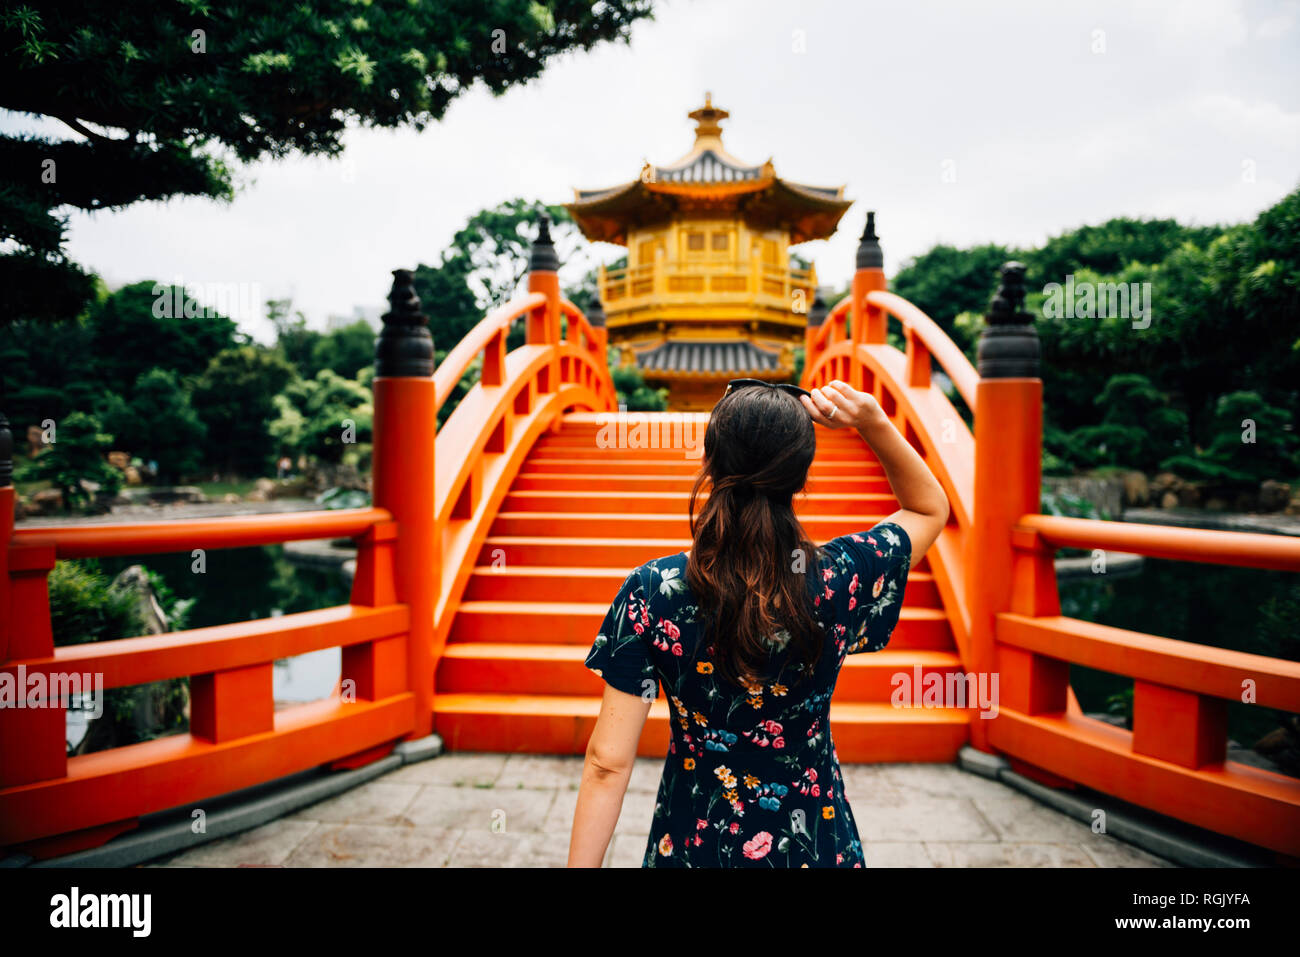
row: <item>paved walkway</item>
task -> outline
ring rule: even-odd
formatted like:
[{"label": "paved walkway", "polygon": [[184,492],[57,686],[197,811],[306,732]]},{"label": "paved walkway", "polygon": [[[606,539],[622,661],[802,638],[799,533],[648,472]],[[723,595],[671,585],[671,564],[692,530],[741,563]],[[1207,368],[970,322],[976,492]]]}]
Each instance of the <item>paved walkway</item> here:
[{"label": "paved walkway", "polygon": [[[212,842],[146,866],[433,866],[541,867],[565,865],[582,764],[582,757],[452,753],[406,766],[359,787],[242,834]],[[1044,806],[1012,788],[949,765],[929,764],[841,765],[869,867],[1160,867],[1173,865]],[[638,760],[604,866],[639,868],[645,848],[662,761]]]}]

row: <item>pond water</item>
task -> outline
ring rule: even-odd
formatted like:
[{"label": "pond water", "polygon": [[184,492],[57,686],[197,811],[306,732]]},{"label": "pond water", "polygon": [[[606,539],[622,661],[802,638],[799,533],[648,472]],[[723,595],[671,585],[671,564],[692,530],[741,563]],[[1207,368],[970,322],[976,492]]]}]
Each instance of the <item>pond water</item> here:
[{"label": "pond water", "polygon": [[[1061,614],[1107,625],[1215,647],[1300,661],[1300,585],[1291,573],[1146,559],[1141,572],[1130,577],[1095,575],[1060,582]],[[1071,682],[1083,711],[1131,714],[1132,679],[1071,665]],[[1231,701],[1228,706],[1228,736],[1246,748],[1279,725],[1283,712]]]},{"label": "pond water", "polygon": [[[193,573],[189,553],[100,558],[99,565],[111,577],[132,564],[141,564],[160,574],[179,599],[193,599],[185,628],[199,628],[346,604],[351,588],[337,568],[292,562],[279,545],[207,551],[205,573]],[[273,669],[273,696],[277,706],[319,700],[332,694],[341,671],[341,651],[336,647],[277,661]],[[69,708],[67,730],[69,747],[79,742],[88,728],[86,715]]]}]

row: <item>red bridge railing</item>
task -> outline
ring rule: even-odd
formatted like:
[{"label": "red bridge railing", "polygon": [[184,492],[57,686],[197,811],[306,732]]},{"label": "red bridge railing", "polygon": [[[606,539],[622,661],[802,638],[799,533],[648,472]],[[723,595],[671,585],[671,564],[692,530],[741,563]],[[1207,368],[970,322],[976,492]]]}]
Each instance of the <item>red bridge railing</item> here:
[{"label": "red bridge railing", "polygon": [[[1041,482],[1042,384],[1038,376],[1038,345],[1029,314],[1023,313],[1023,266],[1007,264],[981,340],[978,372],[928,315],[887,291],[873,215],[869,213],[851,293],[826,315],[810,314],[805,344],[805,387],[837,378],[872,393],[941,481],[952,504],[950,522],[928,555],[963,663],[970,674],[998,674],[1001,697],[996,716],[971,719],[972,746],[1006,756],[1017,770],[1054,787],[1086,786],[1172,817],[1294,857],[1300,856],[1300,780],[1226,759],[1227,700],[1300,712],[1300,662],[1225,650],[1061,617],[1053,555],[1058,547],[1115,549],[1159,558],[1300,572],[1300,541],[1283,536],[1206,531],[1039,515]],[[1071,662],[1134,680],[1133,731],[1082,715],[1068,682]],[[974,418],[973,433],[931,377],[934,363],[943,369]],[[887,320],[892,315],[902,326],[907,348],[903,352],[887,343]]]},{"label": "red bridge railing", "polygon": [[[608,411],[617,405],[606,362],[604,333],[560,294],[553,247],[545,226],[534,249],[528,294],[492,312],[454,349],[434,374],[432,341],[408,272],[398,269],[377,347],[372,508],[147,523],[13,528],[15,491],[10,483],[11,435],[0,416],[0,680],[22,688],[22,706],[0,707],[0,847],[45,858],[95,846],[135,826],[141,815],[183,806],[320,766],[351,767],[379,759],[401,739],[425,736],[432,730],[434,674],[446,630],[490,520],[533,440],[570,408]],[[58,559],[241,547],[350,536],[358,545],[357,568],[348,605],[167,634],[54,647],[46,579]],[[81,756],[66,755],[67,676],[101,675],[104,689],[188,677],[191,715],[188,732]],[[271,689],[274,660],[334,647],[342,649],[341,683],[328,699],[275,710]],[[480,378],[439,430],[436,416],[458,380],[478,355],[483,357]],[[504,343],[513,319],[526,318],[527,344],[507,354]],[[37,686],[56,689],[54,694],[26,695]]]}]

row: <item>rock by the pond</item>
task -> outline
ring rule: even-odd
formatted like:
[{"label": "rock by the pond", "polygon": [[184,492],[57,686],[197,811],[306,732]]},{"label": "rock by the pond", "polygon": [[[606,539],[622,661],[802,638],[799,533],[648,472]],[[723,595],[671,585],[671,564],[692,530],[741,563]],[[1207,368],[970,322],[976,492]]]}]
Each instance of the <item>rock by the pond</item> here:
[{"label": "rock by the pond", "polygon": [[151,490],[148,496],[150,502],[161,504],[184,503],[202,503],[208,500],[201,489],[195,486],[174,486],[172,487],[158,487]]},{"label": "rock by the pond", "polygon": [[63,509],[63,494],[61,490],[56,488],[40,490],[32,494],[24,514],[31,515],[45,515]]},{"label": "rock by the pond", "polygon": [[1291,499],[1291,486],[1283,482],[1270,479],[1262,481],[1259,488],[1258,505],[1260,510],[1265,512],[1280,511],[1286,508]]},{"label": "rock by the pond", "polygon": [[134,596],[138,613],[146,634],[163,634],[170,630],[168,618],[159,604],[145,568],[137,563],[124,569],[113,579],[112,587],[116,589],[124,589]]},{"label": "rock by the pond", "polygon": [[315,490],[310,480],[303,477],[273,482],[268,494],[270,499],[311,497]]},{"label": "rock by the pond", "polygon": [[1148,480],[1145,474],[1139,471],[1128,471],[1123,476],[1124,494],[1126,504],[1131,506],[1144,505],[1148,502],[1150,495],[1150,488]]}]

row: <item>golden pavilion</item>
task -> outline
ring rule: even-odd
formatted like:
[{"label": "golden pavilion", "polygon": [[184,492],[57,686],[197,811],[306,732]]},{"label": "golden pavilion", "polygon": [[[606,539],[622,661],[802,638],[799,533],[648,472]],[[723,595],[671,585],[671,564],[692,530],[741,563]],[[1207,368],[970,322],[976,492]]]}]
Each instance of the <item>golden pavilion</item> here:
[{"label": "golden pavilion", "polygon": [[771,160],[752,166],[730,154],[722,144],[720,122],[730,114],[713,106],[707,93],[704,106],[688,114],[696,123],[694,145],[685,155],[664,167],[646,163],[636,180],[605,189],[575,190],[575,199],[565,206],[587,239],[626,246],[626,268],[598,271],[598,288],[611,344],[620,348],[624,365],[636,363],[650,387],[667,387],[671,410],[708,410],[730,379],[745,377],[784,382],[794,373],[794,347],[801,343],[816,288],[815,270],[792,266],[789,246],[831,236],[851,201],[843,199],[843,187],[815,187],[778,178]]}]

